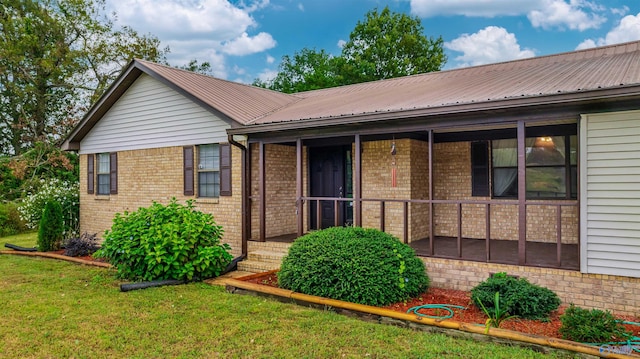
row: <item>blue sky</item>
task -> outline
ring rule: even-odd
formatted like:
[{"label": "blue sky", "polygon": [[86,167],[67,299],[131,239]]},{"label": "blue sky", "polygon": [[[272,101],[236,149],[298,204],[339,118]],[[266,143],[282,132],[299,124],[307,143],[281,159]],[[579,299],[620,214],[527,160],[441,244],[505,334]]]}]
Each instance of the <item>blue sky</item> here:
[{"label": "blue sky", "polygon": [[211,62],[214,76],[234,81],[249,83],[256,78],[267,79],[274,76],[283,55],[291,54],[305,47],[325,50],[334,54],[341,53],[340,43],[346,40],[358,21],[362,21],[367,11],[387,6],[394,11],[420,17],[426,36],[443,37],[448,60],[445,69],[482,64],[556,53],[635,40],[640,40],[640,0],[387,0],[137,0],[107,0],[107,9],[118,14],[117,24],[130,26],[142,33],[153,33],[172,51],[167,60],[173,65],[184,65],[191,59]]}]

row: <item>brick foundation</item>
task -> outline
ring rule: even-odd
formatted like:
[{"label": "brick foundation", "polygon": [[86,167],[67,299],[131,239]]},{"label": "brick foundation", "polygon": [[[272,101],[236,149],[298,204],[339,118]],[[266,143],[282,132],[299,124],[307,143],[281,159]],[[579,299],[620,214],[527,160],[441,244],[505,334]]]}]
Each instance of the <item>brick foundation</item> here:
[{"label": "brick foundation", "polygon": [[486,280],[490,273],[505,272],[511,275],[524,277],[532,283],[548,288],[557,294],[564,304],[574,304],[581,307],[608,310],[623,315],[633,315],[637,316],[640,312],[640,278],[635,278],[595,274],[584,274],[576,271],[476,262],[435,258],[422,258],[425,264],[433,286],[438,287],[462,290],[469,290],[482,281]]}]

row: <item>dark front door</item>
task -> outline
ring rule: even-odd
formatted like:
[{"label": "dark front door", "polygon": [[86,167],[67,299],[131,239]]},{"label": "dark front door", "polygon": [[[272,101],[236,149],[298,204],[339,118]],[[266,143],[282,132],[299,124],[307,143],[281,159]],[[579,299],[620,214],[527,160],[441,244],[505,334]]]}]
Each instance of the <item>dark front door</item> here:
[{"label": "dark front door", "polygon": [[[351,166],[350,162],[350,146],[333,146],[331,147],[312,147],[309,149],[310,177],[310,197],[317,197],[340,198],[346,197],[350,197],[350,186],[347,186],[347,176],[351,173],[351,169],[346,169],[347,165]],[[334,201],[330,200],[320,201],[320,227],[317,223],[317,201],[309,201],[310,209],[310,229],[328,228],[335,225],[336,211],[336,207]],[[349,204],[341,201],[338,202],[337,215],[338,221],[337,225],[341,226],[345,224],[346,218],[349,211],[345,210]]]}]

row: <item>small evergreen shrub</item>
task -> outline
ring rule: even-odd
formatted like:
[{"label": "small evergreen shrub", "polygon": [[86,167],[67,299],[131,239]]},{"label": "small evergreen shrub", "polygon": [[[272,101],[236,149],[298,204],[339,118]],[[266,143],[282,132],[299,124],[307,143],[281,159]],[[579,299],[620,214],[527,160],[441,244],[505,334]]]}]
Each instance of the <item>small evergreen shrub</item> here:
[{"label": "small evergreen shrub", "polygon": [[405,300],[423,293],[428,287],[429,281],[424,264],[410,247],[391,235],[374,229],[366,229],[358,227],[334,227],[309,233],[299,238],[291,245],[278,273],[278,284],[284,288],[302,293],[369,305],[384,305]]},{"label": "small evergreen shrub", "polygon": [[491,276],[485,281],[479,284],[471,290],[471,298],[478,307],[484,306],[489,312],[495,311],[495,293],[500,292],[501,304],[507,313],[526,319],[546,319],[552,311],[557,309],[560,304],[560,300],[554,292],[546,288],[532,284],[524,278],[516,278],[505,273],[496,273]]},{"label": "small evergreen shrub", "polygon": [[74,257],[91,255],[99,249],[97,234],[89,234],[85,231],[81,236],[77,237],[72,237],[65,241],[64,245],[65,249],[64,253],[65,255]]},{"label": "small evergreen shrub", "polygon": [[64,229],[62,209],[60,205],[57,201],[48,201],[45,206],[44,209],[39,226],[38,235],[38,249],[43,252],[50,251],[54,251],[60,249],[61,244],[63,237]]},{"label": "small evergreen shrub", "polygon": [[220,275],[232,259],[229,245],[220,243],[223,232],[222,227],[216,224],[212,215],[195,210],[192,201],[187,201],[186,205],[180,205],[175,198],[166,206],[156,202],[147,208],[140,208],[133,213],[116,214],[111,229],[105,232],[105,238],[101,248],[94,255],[105,258],[117,268],[118,274],[121,278],[146,281],[162,279],[199,280]]},{"label": "small evergreen shrub", "polygon": [[0,237],[18,234],[27,230],[26,226],[24,222],[20,217],[18,210],[18,205],[14,202],[8,202],[6,203],[0,203]]},{"label": "small evergreen shrub", "polygon": [[68,238],[78,235],[79,227],[79,185],[53,178],[48,180],[41,180],[39,188],[36,193],[32,193],[25,197],[18,209],[21,217],[26,223],[29,228],[35,229],[40,222],[46,202],[55,201],[59,203],[62,209],[64,226],[63,229],[63,237]]},{"label": "small evergreen shrub", "polygon": [[572,304],[564,313],[560,318],[562,324],[559,331],[563,338],[574,341],[586,343],[604,343],[614,341],[624,341],[630,334],[625,328],[622,323],[615,318],[609,311],[604,311],[596,309],[589,310],[577,307]]}]

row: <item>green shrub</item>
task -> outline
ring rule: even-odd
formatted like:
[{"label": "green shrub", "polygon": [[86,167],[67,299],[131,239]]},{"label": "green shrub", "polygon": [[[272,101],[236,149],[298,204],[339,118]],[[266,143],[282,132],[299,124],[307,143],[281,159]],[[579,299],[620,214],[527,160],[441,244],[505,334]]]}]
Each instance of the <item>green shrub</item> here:
[{"label": "green shrub", "polygon": [[22,218],[26,223],[29,228],[36,229],[39,223],[46,203],[50,201],[55,201],[59,203],[62,209],[64,226],[63,229],[63,238],[69,238],[78,235],[79,221],[79,188],[77,183],[73,184],[68,182],[64,182],[54,178],[49,180],[41,180],[41,185],[39,189],[36,193],[30,194],[24,199],[18,209]]},{"label": "green shrub", "polygon": [[312,232],[297,239],[291,246],[287,255],[283,260],[278,276],[279,286],[302,293],[369,305],[384,305],[405,300],[422,293],[428,288],[429,279],[426,273],[424,263],[418,258],[410,247],[391,235],[374,229],[365,229],[357,227],[335,227]]},{"label": "green shrub", "polygon": [[111,229],[106,231],[101,249],[96,252],[94,256],[106,258],[116,267],[121,278],[146,281],[160,279],[200,280],[220,275],[233,258],[228,252],[230,245],[219,243],[223,233],[222,227],[216,224],[212,215],[195,210],[192,201],[187,201],[186,205],[178,204],[174,198],[167,206],[154,202],[149,208],[140,208],[133,213],[116,214]]},{"label": "green shrub", "polygon": [[14,202],[9,202],[5,203],[0,203],[0,237],[18,234],[27,230],[25,222],[21,219],[18,210],[18,205]]},{"label": "green shrub", "polygon": [[38,249],[43,252],[56,250],[60,249],[64,231],[62,209],[59,203],[55,201],[48,201],[45,206],[40,223],[38,233]]},{"label": "green shrub", "polygon": [[480,302],[486,307],[489,312],[495,311],[495,307],[494,300],[496,291],[500,293],[501,303],[505,311],[520,318],[531,319],[546,319],[552,311],[557,309],[560,304],[560,300],[554,292],[546,288],[529,283],[525,278],[516,278],[505,273],[496,273],[483,282],[479,284],[471,290],[471,298],[478,307],[481,307]]},{"label": "green shrub", "polygon": [[559,331],[564,339],[587,343],[604,343],[612,341],[620,341],[625,340],[630,334],[625,328],[621,322],[617,320],[609,311],[604,311],[596,309],[589,310],[577,307],[572,304],[564,313],[560,318],[562,323]]},{"label": "green shrub", "polygon": [[65,250],[64,255],[75,257],[91,255],[99,249],[97,234],[89,234],[85,232],[80,236],[67,239],[64,243]]}]

